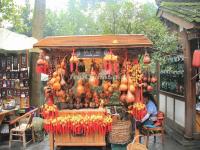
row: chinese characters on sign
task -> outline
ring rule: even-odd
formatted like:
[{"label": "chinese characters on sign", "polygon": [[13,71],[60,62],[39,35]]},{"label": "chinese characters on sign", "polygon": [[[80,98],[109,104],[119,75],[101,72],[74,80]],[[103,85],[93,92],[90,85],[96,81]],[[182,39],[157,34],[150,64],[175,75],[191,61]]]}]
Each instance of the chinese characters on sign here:
[{"label": "chinese characters on sign", "polygon": [[100,57],[104,57],[106,50],[104,49],[77,49],[76,51],[76,55],[80,58],[89,58]]}]

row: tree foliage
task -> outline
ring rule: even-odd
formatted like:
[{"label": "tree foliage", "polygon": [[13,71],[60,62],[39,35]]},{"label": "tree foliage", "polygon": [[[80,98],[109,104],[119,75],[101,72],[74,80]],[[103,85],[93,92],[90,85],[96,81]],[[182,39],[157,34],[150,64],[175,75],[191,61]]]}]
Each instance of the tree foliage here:
[{"label": "tree foliage", "polygon": [[11,23],[16,17],[17,12],[16,11],[17,9],[15,4],[13,0],[0,0],[0,27],[1,27],[5,26],[2,24],[6,22],[9,23]]},{"label": "tree foliage", "polygon": [[[46,17],[44,29],[44,36],[62,35],[66,35],[103,34],[144,34],[153,42],[154,46],[154,56],[153,54],[154,59],[159,60],[161,57],[163,61],[163,55],[171,53],[175,51],[177,46],[177,35],[169,33],[166,27],[159,19],[156,15],[157,8],[153,4],[149,3],[143,4],[138,4],[131,0],[111,0],[107,1],[97,0],[67,0],[69,1],[65,4],[67,9],[56,12],[51,10],[46,10]],[[25,7],[21,8],[17,13],[20,17],[20,21],[16,20],[14,23],[13,30],[30,35],[32,24],[32,17],[31,19],[32,10],[30,10],[30,5],[27,3]],[[1,5],[0,9],[4,11],[4,15],[9,9],[13,10],[14,4],[12,1],[4,0],[0,0],[1,4],[3,2],[9,5],[5,11]],[[8,16],[12,15],[12,11],[9,11]],[[6,18],[10,17],[3,17]]]},{"label": "tree foliage", "polygon": [[16,11],[18,11],[18,15],[17,20],[16,18],[13,22],[13,27],[10,29],[13,31],[24,34],[28,36],[32,36],[32,22],[33,10],[31,8],[29,0],[26,0],[25,2],[25,6],[18,7],[20,8]]}]

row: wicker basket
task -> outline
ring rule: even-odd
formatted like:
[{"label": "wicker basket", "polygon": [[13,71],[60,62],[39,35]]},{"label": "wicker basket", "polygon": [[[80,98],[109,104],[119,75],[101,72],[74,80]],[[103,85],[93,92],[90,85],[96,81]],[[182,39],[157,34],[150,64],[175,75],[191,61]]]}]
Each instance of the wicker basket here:
[{"label": "wicker basket", "polygon": [[132,139],[132,125],[130,120],[116,120],[116,121],[112,123],[112,129],[109,134],[108,137],[109,142],[113,144],[125,144],[131,141]]},{"label": "wicker basket", "polygon": [[128,144],[127,146],[127,150],[148,150],[146,146],[143,144],[136,142],[136,139],[140,137],[140,135],[138,135],[134,138],[133,142]]}]

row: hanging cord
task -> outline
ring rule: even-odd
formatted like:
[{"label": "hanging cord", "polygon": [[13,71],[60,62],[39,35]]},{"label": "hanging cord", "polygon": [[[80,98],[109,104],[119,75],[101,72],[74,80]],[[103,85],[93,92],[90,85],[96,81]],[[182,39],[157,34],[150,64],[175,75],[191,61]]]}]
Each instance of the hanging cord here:
[{"label": "hanging cord", "polygon": [[197,40],[198,49],[199,49],[199,45],[200,45],[199,41],[199,37]]}]

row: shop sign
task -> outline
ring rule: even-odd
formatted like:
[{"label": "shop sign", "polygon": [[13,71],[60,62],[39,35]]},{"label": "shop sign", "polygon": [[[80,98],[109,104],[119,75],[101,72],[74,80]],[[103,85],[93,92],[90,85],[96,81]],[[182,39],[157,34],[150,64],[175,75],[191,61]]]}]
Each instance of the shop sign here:
[{"label": "shop sign", "polygon": [[104,56],[107,51],[106,49],[95,49],[90,48],[86,49],[77,49],[76,52],[77,57],[82,58],[94,58],[97,57],[95,58],[100,57],[104,57]]}]

